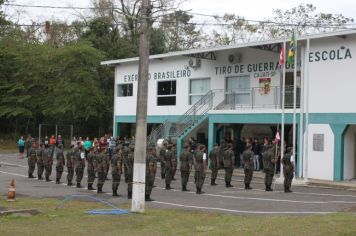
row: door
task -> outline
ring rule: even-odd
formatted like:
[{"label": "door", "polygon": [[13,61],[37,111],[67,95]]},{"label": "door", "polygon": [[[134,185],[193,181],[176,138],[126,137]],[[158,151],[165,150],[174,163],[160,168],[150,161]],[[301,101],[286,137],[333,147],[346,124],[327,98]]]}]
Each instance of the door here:
[{"label": "door", "polygon": [[251,95],[250,76],[248,75],[246,76],[239,76],[227,77],[226,80],[226,86],[225,90],[226,98],[226,103],[231,105],[244,106],[249,106],[251,103]]},{"label": "door", "polygon": [[356,180],[356,134],[354,134],[354,177]]}]

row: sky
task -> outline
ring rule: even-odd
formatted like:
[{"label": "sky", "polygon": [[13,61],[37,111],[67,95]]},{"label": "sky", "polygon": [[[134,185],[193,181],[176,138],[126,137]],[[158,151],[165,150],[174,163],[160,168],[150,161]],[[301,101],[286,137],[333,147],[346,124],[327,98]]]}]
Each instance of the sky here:
[{"label": "sky", "polygon": [[[317,7],[317,12],[339,14],[356,19],[356,0],[310,0],[306,1],[302,0],[187,0],[181,7],[182,10],[190,10],[195,13],[200,13],[218,15],[222,15],[225,13],[234,13],[249,20],[262,20],[272,16],[272,10],[278,8],[285,10],[297,6],[302,3],[310,3]],[[63,20],[70,21],[75,19],[77,13],[71,10],[62,10],[31,8],[23,8],[8,6],[5,11],[13,21],[21,23],[38,22],[42,22],[48,20]],[[16,4],[37,5],[63,6],[86,7],[91,7],[91,0],[10,0],[10,3]]]}]

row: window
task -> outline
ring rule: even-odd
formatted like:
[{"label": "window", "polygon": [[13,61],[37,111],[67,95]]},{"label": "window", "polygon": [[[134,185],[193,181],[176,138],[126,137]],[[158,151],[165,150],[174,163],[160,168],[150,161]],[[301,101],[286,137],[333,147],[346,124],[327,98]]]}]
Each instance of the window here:
[{"label": "window", "polygon": [[313,134],[313,151],[323,152],[324,150],[324,134]]},{"label": "window", "polygon": [[160,106],[165,106],[176,105],[176,81],[161,81],[163,82],[158,82],[157,97],[157,105]]},{"label": "window", "polygon": [[130,84],[118,84],[118,87],[117,96],[120,97],[133,96],[133,85],[132,83]]},{"label": "window", "polygon": [[208,78],[204,78],[202,79],[192,79],[190,80],[189,97],[189,105],[195,104],[198,100],[206,94],[210,89],[210,79]]},{"label": "window", "polygon": [[226,100],[228,104],[243,105],[250,105],[250,97],[251,93],[250,82],[250,76],[248,75],[246,76],[241,76],[227,77],[226,80]]}]

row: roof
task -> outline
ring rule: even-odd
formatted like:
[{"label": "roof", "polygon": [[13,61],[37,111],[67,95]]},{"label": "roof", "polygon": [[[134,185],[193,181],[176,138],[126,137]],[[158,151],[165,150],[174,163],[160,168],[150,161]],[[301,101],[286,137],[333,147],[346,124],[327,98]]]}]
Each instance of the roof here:
[{"label": "roof", "polygon": [[[225,46],[211,47],[203,48],[178,51],[161,54],[151,55],[148,59],[159,59],[177,56],[184,56],[194,54],[202,53],[215,52],[227,50],[232,49],[257,46],[287,42],[291,39],[289,38],[282,38],[278,39],[270,40],[256,41],[247,43],[237,44]],[[351,30],[346,30],[324,33],[311,35],[307,35],[301,36],[297,38],[298,41],[310,39],[314,39],[331,37],[338,36],[344,36],[352,34],[356,34],[356,29],[349,29]],[[139,61],[139,57],[135,57],[133,58],[120,59],[114,60],[110,60],[101,62],[101,65],[113,65],[127,63]]]}]

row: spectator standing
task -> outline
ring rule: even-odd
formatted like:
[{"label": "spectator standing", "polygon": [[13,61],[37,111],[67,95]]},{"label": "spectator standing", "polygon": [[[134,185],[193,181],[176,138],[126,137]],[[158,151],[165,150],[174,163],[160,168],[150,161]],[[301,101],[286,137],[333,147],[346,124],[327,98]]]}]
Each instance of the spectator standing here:
[{"label": "spectator standing", "polygon": [[255,171],[259,171],[260,169],[260,158],[262,149],[260,144],[259,143],[258,139],[255,139],[252,147],[253,155],[253,160]]},{"label": "spectator standing", "polygon": [[22,159],[24,158],[24,156],[25,142],[23,137],[22,135],[18,141],[19,154],[19,158]]},{"label": "spectator standing", "polygon": [[83,146],[84,146],[85,156],[86,159],[89,152],[91,147],[92,147],[92,143],[89,138],[90,137],[86,137],[86,141],[85,139]]}]

